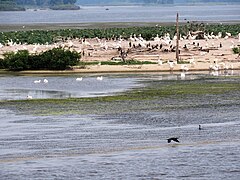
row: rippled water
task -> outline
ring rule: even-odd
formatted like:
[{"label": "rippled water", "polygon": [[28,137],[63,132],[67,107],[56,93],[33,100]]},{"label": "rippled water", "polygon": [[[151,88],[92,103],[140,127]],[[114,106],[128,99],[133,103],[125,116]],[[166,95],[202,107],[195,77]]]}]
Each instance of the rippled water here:
[{"label": "rippled water", "polygon": [[[240,175],[240,157],[239,153],[240,141],[239,98],[232,98],[240,94],[225,94],[224,98],[219,99],[219,106],[201,106],[184,109],[161,110],[157,112],[150,109],[139,112],[132,112],[117,114],[110,113],[103,115],[92,114],[84,115],[36,116],[20,114],[7,109],[0,108],[0,174],[2,179],[127,179],[131,180],[138,179],[223,179],[239,180]],[[173,136],[179,137],[180,143],[174,143],[168,144],[166,139]],[[208,104],[209,97],[200,99],[202,104]],[[182,100],[181,105],[186,104],[189,100]],[[200,123],[203,129],[197,130]],[[167,79],[168,75],[164,75],[163,79]],[[147,78],[146,74],[140,77]],[[157,79],[158,75],[151,77]],[[219,79],[211,79],[212,82]],[[232,79],[221,79],[227,81]]]},{"label": "rippled water", "polygon": [[100,6],[101,7],[96,6],[92,7],[90,6],[82,7],[82,9],[77,11],[63,11],[41,10],[36,11],[14,12],[0,12],[0,24],[33,24],[40,23],[83,23],[106,22],[175,22],[176,18],[176,13],[179,12],[180,14],[180,21],[185,21],[185,19],[192,21],[212,21],[216,22],[231,21],[239,21],[240,17],[240,7],[239,3],[234,5],[215,5],[181,6],[116,6],[111,6],[107,12],[106,7]]}]

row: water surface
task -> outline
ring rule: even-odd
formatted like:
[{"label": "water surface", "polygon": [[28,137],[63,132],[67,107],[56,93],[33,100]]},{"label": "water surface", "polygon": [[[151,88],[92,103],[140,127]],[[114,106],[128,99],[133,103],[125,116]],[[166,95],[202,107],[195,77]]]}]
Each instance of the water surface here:
[{"label": "water surface", "polygon": [[39,11],[28,10],[23,12],[0,12],[0,24],[30,24],[53,23],[83,23],[106,22],[176,22],[176,13],[178,12],[180,15],[180,22],[193,21],[209,21],[213,22],[234,21],[239,21],[240,17],[240,4],[236,4],[234,5],[208,5],[186,6],[121,6],[112,6],[108,7],[109,11],[105,11],[106,7],[102,6],[83,6],[81,10],[74,11],[68,10],[70,11],[37,10]]},{"label": "water surface", "polygon": [[[29,179],[127,179],[131,180],[144,179],[221,179],[238,180],[240,176],[240,169],[239,164],[240,134],[239,105],[240,107],[239,91],[219,95],[197,96],[179,99],[174,98],[152,101],[154,108],[154,103],[164,106],[173,105],[178,108],[159,109],[158,111],[146,107],[138,111],[118,113],[109,111],[105,114],[86,114],[40,115],[31,115],[31,106],[29,106],[29,113],[19,113],[5,106],[0,108],[0,170],[1,178],[22,180]],[[238,78],[226,78],[220,77],[208,78],[207,74],[197,75],[189,75],[186,80],[181,80],[179,75],[173,74],[166,75],[154,74],[142,75],[117,75],[117,77],[108,76],[104,77],[112,82],[116,80],[120,85],[123,79],[127,82],[134,82],[138,85],[142,85],[146,81],[159,81],[170,84],[180,80],[186,83],[207,81],[212,83],[223,82],[240,83]],[[73,77],[48,77],[50,83],[54,80],[63,80],[70,83]],[[179,137],[180,143],[167,144],[167,137]],[[34,77],[21,77],[17,78],[19,83],[30,79],[28,86],[33,87],[31,83]],[[143,103],[130,101],[124,105],[129,107],[137,105],[141,107]],[[202,130],[198,130],[198,124],[202,124]],[[95,80],[92,76],[87,78]],[[191,103],[195,106],[187,106]]]}]

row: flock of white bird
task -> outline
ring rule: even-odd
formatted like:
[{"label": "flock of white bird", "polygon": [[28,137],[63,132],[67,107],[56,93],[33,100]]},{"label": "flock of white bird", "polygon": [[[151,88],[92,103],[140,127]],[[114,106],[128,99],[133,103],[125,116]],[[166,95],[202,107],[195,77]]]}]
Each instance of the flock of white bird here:
[{"label": "flock of white bird", "polygon": [[41,83],[42,82],[46,84],[49,82],[47,81],[49,80],[45,79],[43,81],[39,79],[40,80],[34,80],[34,83],[37,84]]},{"label": "flock of white bird", "polygon": [[[0,43],[0,49],[4,48],[4,46],[13,47],[15,47],[13,51],[16,52],[19,50],[30,50],[30,53],[35,53],[48,50],[53,48],[60,47],[74,49],[78,52],[83,53],[84,50],[94,50],[101,49],[106,51],[109,49],[128,48],[130,47],[125,47],[123,46],[127,46],[122,43],[127,40],[123,39],[121,36],[119,38],[114,40],[115,41],[111,41],[104,39],[100,39],[97,37],[89,41],[86,39],[70,39],[64,42],[60,42],[49,45],[48,43],[44,44],[36,44],[32,45],[22,44],[18,44],[12,40],[8,40],[6,44],[4,45]],[[156,37],[152,37],[152,40],[150,41],[145,40],[139,33],[138,37],[135,33],[129,37],[127,41],[133,43],[131,44],[139,45],[144,48],[146,48],[149,43],[154,44],[152,45],[156,44],[166,46],[173,45],[175,44],[173,44],[177,38],[176,34],[171,40],[170,34],[168,33],[167,33],[163,35],[165,36],[160,37],[157,34]],[[226,36],[222,37],[222,32],[219,32],[218,35],[214,35],[213,32],[209,34],[204,33],[204,39],[207,41],[211,39],[221,39],[221,38],[227,39],[230,37],[232,37],[231,33],[225,32]],[[181,36],[180,34],[180,41],[185,40],[195,40],[197,36],[198,35],[193,35],[189,32],[187,36]],[[239,43],[240,41],[240,34],[239,32],[238,37]],[[235,46],[233,41],[231,48]],[[206,43],[205,47],[209,46],[207,42]]]},{"label": "flock of white bird", "polygon": [[[40,80],[42,79],[37,79],[39,80],[34,80],[33,82],[34,84],[38,84],[42,83],[47,84],[49,81],[46,79]],[[102,81],[103,80],[103,76],[97,76],[96,79],[98,81]],[[82,81],[83,79],[83,77],[79,77],[74,80],[78,81]],[[33,99],[33,96],[32,96],[28,94],[27,97],[27,99]]]}]

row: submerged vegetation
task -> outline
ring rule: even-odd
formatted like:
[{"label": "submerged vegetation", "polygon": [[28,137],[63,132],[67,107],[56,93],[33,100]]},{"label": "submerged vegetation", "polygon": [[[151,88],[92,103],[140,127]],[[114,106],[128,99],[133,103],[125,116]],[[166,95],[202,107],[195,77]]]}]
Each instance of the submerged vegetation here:
[{"label": "submerged vegetation", "polygon": [[[85,98],[50,99],[27,100],[9,101],[2,101],[1,104],[3,108],[8,108],[13,109],[22,113],[27,113],[41,115],[51,115],[74,114],[102,114],[121,113],[138,112],[147,110],[150,111],[169,111],[173,109],[184,108],[188,109],[191,108],[199,108],[216,107],[214,106],[222,107],[235,105],[239,106],[240,98],[239,100],[240,88],[239,78],[223,79],[202,79],[186,81],[160,81],[154,80],[146,81],[144,87],[134,89],[124,93],[112,96]],[[232,97],[233,93],[235,97]]]},{"label": "submerged vegetation", "polygon": [[[175,35],[176,29],[174,25],[169,25],[165,26],[141,27],[114,28],[109,28],[87,29],[70,29],[48,30],[44,30],[22,31],[18,31],[4,32],[0,33],[0,44],[7,44],[10,40],[14,43],[41,44],[51,44],[56,42],[60,39],[65,40],[69,38],[75,39],[76,38],[96,38],[94,37],[103,38],[108,38],[106,39],[122,37],[126,39],[130,37],[130,35],[136,34],[136,35],[140,34],[144,39],[149,40],[158,35],[162,37],[165,33],[169,33],[172,38]],[[231,33],[235,37],[239,32],[240,24],[231,25],[223,24],[217,24],[207,25],[203,23],[186,23],[180,27],[180,35],[187,35],[189,31],[199,31],[197,30],[203,31],[206,33],[212,33],[216,35],[220,32],[225,36],[226,32]]]}]

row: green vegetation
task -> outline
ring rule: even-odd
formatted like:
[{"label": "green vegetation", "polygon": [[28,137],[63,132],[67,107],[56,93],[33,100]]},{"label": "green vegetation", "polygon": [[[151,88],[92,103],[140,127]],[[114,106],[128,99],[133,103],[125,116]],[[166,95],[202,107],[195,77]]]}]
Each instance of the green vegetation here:
[{"label": "green vegetation", "polygon": [[[16,110],[20,112],[43,115],[82,114],[94,114],[117,113],[139,112],[144,110],[159,111],[166,111],[178,108],[185,108],[185,109],[202,107],[205,108],[218,106],[228,106],[228,103],[232,105],[239,102],[240,84],[238,78],[228,80],[227,77],[224,81],[218,80],[211,81],[210,78],[208,82],[204,79],[185,81],[154,81],[154,80],[146,82],[144,87],[134,89],[122,94],[112,96],[88,98],[79,98],[57,99],[24,100],[10,101],[2,101],[1,104],[2,107]],[[236,96],[230,98],[233,92]],[[31,110],[28,108],[31,107]],[[230,93],[230,95],[226,94]]]},{"label": "green vegetation", "polygon": [[[131,60],[121,61],[100,61],[101,65],[136,65],[151,64],[157,64],[156,62],[146,61],[140,61],[129,59]],[[94,65],[98,65],[99,63],[99,61],[93,61],[89,62],[83,61],[78,61],[80,62],[76,65],[81,66]]]},{"label": "green vegetation", "polygon": [[[0,33],[0,43],[5,44],[11,40],[15,43],[40,44],[46,44],[46,43],[50,44],[58,41],[59,39],[64,40],[70,38],[96,38],[94,37],[103,38],[108,38],[106,39],[122,37],[126,39],[130,37],[130,35],[136,34],[137,35],[141,34],[144,39],[149,40],[157,35],[162,36],[166,33],[170,33],[171,38],[175,35],[176,29],[174,25],[168,26],[141,27],[114,28],[109,28],[87,29],[70,29],[50,30],[52,31],[47,30],[19,31],[4,32]],[[216,36],[221,31],[224,37],[227,31],[228,32],[235,36],[238,34],[240,28],[240,24],[230,25],[217,24],[215,25],[208,25],[201,23],[202,24],[194,23],[187,23],[187,24],[180,26],[180,31],[181,35],[186,35],[190,31],[195,31],[199,30],[209,33],[213,32]]]},{"label": "green vegetation", "polygon": [[54,48],[54,49],[44,52],[40,54],[36,54],[30,55],[28,51],[27,50],[23,50],[19,51],[16,53],[12,52],[4,54],[4,60],[1,60],[1,62],[0,67],[2,64],[2,67],[13,71],[32,70],[64,70],[73,66],[77,64],[79,60],[80,56],[77,52],[63,49],[61,48]]},{"label": "green vegetation", "polygon": [[16,4],[15,0],[0,0],[0,11],[23,11],[26,9],[22,7],[21,7]]},{"label": "green vegetation", "polygon": [[54,10],[76,10],[80,9],[80,7],[73,4],[76,3],[76,0],[0,0],[0,11],[14,11],[25,10],[24,6],[25,7],[47,7]]},{"label": "green vegetation", "polygon": [[240,47],[235,47],[232,49],[234,54],[240,54]]}]

